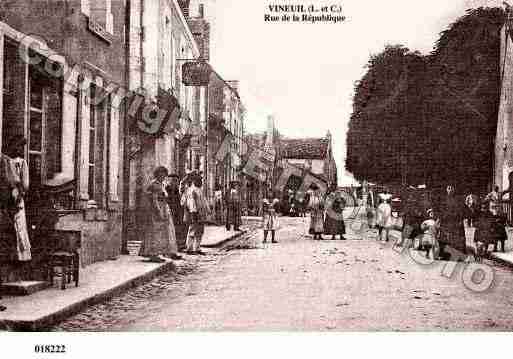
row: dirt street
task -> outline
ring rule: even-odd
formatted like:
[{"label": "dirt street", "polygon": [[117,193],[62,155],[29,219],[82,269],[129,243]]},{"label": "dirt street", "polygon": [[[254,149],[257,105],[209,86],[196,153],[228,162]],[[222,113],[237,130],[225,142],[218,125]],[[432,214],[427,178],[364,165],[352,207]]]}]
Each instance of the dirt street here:
[{"label": "dirt street", "polygon": [[58,325],[52,330],[167,331],[233,330],[353,331],[508,330],[513,329],[513,295],[513,276],[510,269],[488,262],[494,276],[494,284],[481,294],[468,289],[462,277],[466,269],[468,278],[479,281],[479,272],[472,278],[472,264],[449,262],[439,262],[429,265],[416,263],[407,252],[399,253],[392,248],[392,244],[353,234],[345,241],[335,240],[314,241],[306,234],[307,218],[282,218],[278,244],[261,245],[262,232],[255,232],[245,243],[254,248],[227,251],[211,250],[207,257],[189,257],[185,263],[179,265],[178,273],[169,273],[143,286],[134,289],[107,303],[94,306]]}]

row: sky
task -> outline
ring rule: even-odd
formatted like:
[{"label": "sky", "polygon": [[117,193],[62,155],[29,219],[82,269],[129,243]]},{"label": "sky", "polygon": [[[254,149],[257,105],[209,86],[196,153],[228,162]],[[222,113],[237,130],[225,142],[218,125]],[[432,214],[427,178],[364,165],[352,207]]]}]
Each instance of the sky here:
[{"label": "sky", "polygon": [[[211,25],[211,64],[225,80],[240,80],[240,97],[247,110],[245,124],[246,132],[257,132],[266,130],[267,115],[274,115],[277,129],[286,137],[323,137],[329,130],[332,135],[334,155],[337,163],[339,184],[351,184],[352,176],[345,171],[345,143],[347,127],[352,109],[353,84],[365,74],[365,66],[371,55],[381,52],[387,44],[402,44],[410,49],[426,53],[430,52],[440,33],[468,9],[481,6],[502,6],[502,1],[482,0],[324,0],[297,1],[269,0],[191,0],[191,16],[196,15],[199,3],[205,4],[205,15]],[[270,23],[263,20],[271,4],[340,5],[346,20],[341,23]]]}]

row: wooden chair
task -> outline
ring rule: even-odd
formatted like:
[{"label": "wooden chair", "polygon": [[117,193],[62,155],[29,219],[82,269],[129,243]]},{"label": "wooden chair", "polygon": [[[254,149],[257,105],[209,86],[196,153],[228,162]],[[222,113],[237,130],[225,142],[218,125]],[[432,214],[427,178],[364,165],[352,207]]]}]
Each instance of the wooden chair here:
[{"label": "wooden chair", "polygon": [[[49,253],[47,261],[47,270],[49,282],[53,285],[54,279],[56,276],[61,278],[61,288],[62,290],[66,289],[66,284],[70,284],[72,279],[77,287],[79,283],[80,260],[79,251],[81,247],[81,231],[55,230],[52,236],[55,244],[54,251]],[[55,271],[58,267],[61,271]]]}]

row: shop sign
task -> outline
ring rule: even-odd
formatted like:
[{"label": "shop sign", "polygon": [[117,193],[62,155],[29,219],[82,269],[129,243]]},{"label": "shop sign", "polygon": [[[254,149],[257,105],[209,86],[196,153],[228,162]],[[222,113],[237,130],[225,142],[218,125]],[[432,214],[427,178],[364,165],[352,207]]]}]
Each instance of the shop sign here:
[{"label": "shop sign", "polygon": [[182,81],[184,85],[189,86],[208,86],[210,79],[211,71],[212,71],[210,66],[207,62],[195,61],[193,62],[186,62],[182,67]]}]

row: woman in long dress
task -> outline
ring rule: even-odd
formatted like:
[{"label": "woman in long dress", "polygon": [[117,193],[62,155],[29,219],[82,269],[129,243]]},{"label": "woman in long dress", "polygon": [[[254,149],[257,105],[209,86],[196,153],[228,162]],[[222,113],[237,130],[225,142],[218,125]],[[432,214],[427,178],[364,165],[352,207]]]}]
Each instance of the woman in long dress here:
[{"label": "woman in long dress", "polygon": [[8,257],[11,257],[14,261],[27,262],[32,259],[31,252],[31,247],[28,232],[25,210],[25,203],[24,199],[29,187],[29,174],[27,162],[23,158],[24,148],[26,141],[23,136],[14,136],[6,146],[6,154],[0,154],[0,178],[2,190],[6,195],[2,195],[2,208],[0,212],[0,221],[2,233],[5,238],[7,243],[14,248],[9,249]]},{"label": "woman in long dress", "polygon": [[325,234],[332,235],[332,240],[336,240],[336,235],[339,235],[341,240],[345,240],[344,236],[346,232],[344,219],[343,218],[343,213],[345,205],[345,200],[341,197],[340,193],[336,192],[336,185],[331,187],[331,193],[326,197],[325,230]]},{"label": "woman in long dress", "polygon": [[463,211],[462,209],[463,201],[459,202],[457,197],[454,194],[454,187],[450,185],[446,188],[447,194],[445,200],[442,204],[441,217],[441,222],[440,253],[447,256],[443,248],[447,245],[464,253],[466,252],[466,248],[464,230],[462,216]]},{"label": "woman in long dress", "polygon": [[[478,204],[478,199],[476,195],[470,194],[465,197],[465,205],[463,206],[462,213],[463,224],[465,237],[465,249],[472,248],[477,249],[474,244],[476,237],[476,227],[478,226],[480,214],[480,208]],[[471,237],[473,234],[474,238],[467,238],[467,236]]]},{"label": "woman in long dress", "polygon": [[313,235],[313,239],[318,240],[322,240],[322,235],[324,231],[324,200],[318,186],[314,184],[312,184],[311,188],[313,191],[310,198],[309,206],[311,210],[311,214],[310,231]]},{"label": "woman in long dress", "polygon": [[182,259],[177,254],[177,248],[175,230],[167,200],[164,181],[168,175],[168,170],[164,167],[158,167],[154,172],[154,179],[149,186],[146,192],[147,211],[143,214],[143,218],[147,219],[145,228],[146,228],[145,234],[140,251],[140,256],[146,257],[153,262],[162,262],[166,260],[161,257],[165,256],[174,259]]}]

